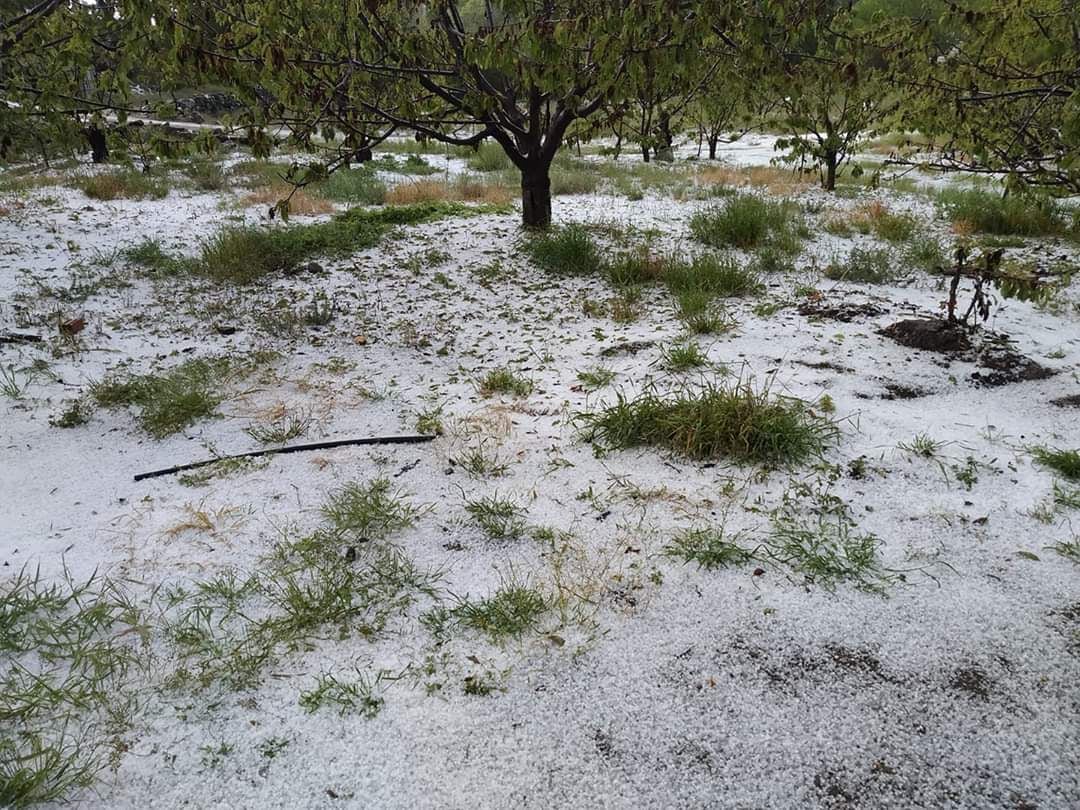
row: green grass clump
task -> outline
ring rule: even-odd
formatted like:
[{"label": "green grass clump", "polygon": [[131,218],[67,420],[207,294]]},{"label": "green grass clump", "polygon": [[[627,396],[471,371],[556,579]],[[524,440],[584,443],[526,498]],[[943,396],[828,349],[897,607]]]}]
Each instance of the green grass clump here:
[{"label": "green grass clump", "polygon": [[221,283],[248,284],[273,274],[289,270],[298,264],[302,254],[289,242],[288,231],[267,229],[251,226],[232,226],[220,230],[203,243],[198,267],[201,273]]},{"label": "green grass clump", "polygon": [[108,766],[111,737],[126,729],[132,710],[128,677],[138,665],[140,632],[145,624],[139,610],[116,584],[95,576],[79,582],[68,576],[51,583],[24,569],[0,584],[0,806],[18,808],[63,801],[74,791],[92,786],[97,774]]},{"label": "green grass clump", "polygon": [[967,223],[979,232],[1001,235],[1042,236],[1063,234],[1067,228],[1067,223],[1059,205],[1050,197],[1033,194],[1014,193],[1006,197],[980,189],[967,189],[947,188],[938,192],[937,199],[939,205],[952,221]]},{"label": "green grass clump", "polygon": [[597,273],[605,266],[600,248],[586,226],[578,224],[568,224],[535,234],[523,243],[523,252],[543,270],[561,275],[584,276]]},{"label": "green grass clump", "polygon": [[600,173],[597,164],[576,158],[564,152],[556,156],[550,171],[551,189],[552,195],[557,196],[588,194],[594,193],[598,189],[603,178]]},{"label": "green grass clump", "polygon": [[734,257],[710,254],[696,256],[689,262],[671,262],[663,276],[670,290],[677,295],[692,291],[702,292],[715,297],[737,297],[751,294],[761,289],[761,283],[755,272],[750,268],[741,266]]},{"label": "green grass clump", "polygon": [[675,295],[677,315],[691,333],[701,335],[723,334],[735,328],[737,324],[727,311],[717,304],[715,296],[707,291],[696,289],[688,289],[679,292]]},{"label": "green grass clump", "polygon": [[140,409],[138,420],[142,429],[155,438],[162,438],[180,431],[200,420],[216,415],[216,409],[223,399],[222,388],[231,370],[231,362],[223,358],[189,360],[161,374],[153,375],[112,375],[91,386],[90,394],[98,404],[106,408],[135,407]]},{"label": "green grass clump", "polygon": [[358,671],[358,681],[344,681],[329,673],[324,673],[319,676],[311,689],[300,692],[299,704],[307,713],[313,713],[327,706],[336,708],[340,716],[356,713],[368,719],[376,717],[386,703],[377,690],[382,680],[382,672],[371,679]]},{"label": "green grass clump", "polygon": [[527,528],[525,520],[525,509],[513,501],[495,495],[466,502],[465,508],[472,520],[488,537],[498,540],[513,540],[523,536]]},{"label": "green grass clump", "polygon": [[852,249],[843,262],[832,262],[825,269],[824,274],[828,279],[862,283],[881,284],[896,280],[900,275],[895,267],[893,254],[887,249],[857,248]]},{"label": "green grass clump", "polygon": [[737,462],[776,465],[796,464],[820,453],[837,432],[832,424],[812,415],[805,403],[798,400],[772,397],[767,390],[755,391],[747,381],[729,387],[709,385],[697,390],[687,390],[664,396],[648,390],[632,400],[619,393],[617,404],[599,411],[580,415],[586,439],[614,448],[656,445],[695,459],[729,458]]},{"label": "green grass clump", "polygon": [[401,206],[388,206],[376,209],[353,208],[325,222],[276,228],[249,226],[228,227],[204,242],[200,257],[194,266],[197,272],[220,283],[249,284],[274,273],[287,271],[314,257],[332,257],[345,256],[376,245],[395,226],[421,224],[451,217],[464,217],[504,210],[493,206],[471,206],[456,202],[435,201]]},{"label": "green grass clump", "polygon": [[694,239],[712,247],[733,247],[743,249],[752,249],[771,241],[779,240],[787,243],[793,233],[793,219],[796,210],[792,205],[767,200],[752,194],[741,193],[730,196],[724,205],[710,208],[694,214],[690,221],[690,230]]},{"label": "green grass clump", "polygon": [[577,375],[577,379],[586,390],[593,391],[606,387],[615,379],[616,374],[613,370],[601,367],[595,369],[580,371]]},{"label": "green grass clump", "polygon": [[753,271],[760,274],[768,274],[788,272],[792,272],[796,269],[790,253],[780,245],[766,245],[756,252],[752,266]]},{"label": "green grass clump", "polygon": [[483,396],[491,396],[498,393],[503,393],[521,397],[527,397],[533,390],[533,383],[526,378],[515,374],[508,367],[490,370],[479,382],[478,389]]},{"label": "green grass clump", "polygon": [[889,212],[883,212],[873,219],[873,230],[878,237],[886,241],[895,243],[904,242],[912,238],[918,225],[918,220],[907,214],[896,214]]},{"label": "green grass clump", "polygon": [[121,199],[162,199],[170,192],[168,186],[164,181],[149,174],[131,169],[124,169],[78,178],[76,185],[89,198],[105,201]]},{"label": "green grass clump", "polygon": [[729,538],[722,528],[710,528],[689,529],[676,535],[664,550],[665,555],[696,563],[702,568],[709,570],[743,565],[754,559],[754,552],[743,547]]},{"label": "green grass clump", "polygon": [[342,168],[335,171],[326,179],[315,185],[312,190],[322,198],[338,202],[367,205],[381,205],[386,198],[387,187],[377,176],[370,163],[356,168]]},{"label": "green grass clump", "polygon": [[707,365],[709,360],[696,343],[682,343],[663,348],[661,355],[661,363],[668,370],[674,372],[684,372]]},{"label": "green grass clump", "polygon": [[510,637],[518,637],[535,626],[548,606],[544,597],[538,590],[524,585],[509,583],[500,587],[492,596],[478,602],[464,601],[453,610],[453,616],[464,625],[487,635],[495,642]]},{"label": "green grass clump", "polygon": [[189,178],[196,189],[202,191],[219,191],[227,186],[228,176],[222,167],[221,163],[211,160],[197,160],[185,166],[185,173]]},{"label": "green grass clump", "polygon": [[902,254],[904,263],[909,266],[928,272],[940,272],[948,266],[949,260],[941,243],[934,237],[927,236],[909,239]]},{"label": "green grass clump", "polygon": [[739,325],[726,311],[712,304],[704,309],[686,313],[680,312],[680,317],[689,332],[696,335],[721,335],[732,331]]},{"label": "green grass clump", "polygon": [[504,150],[498,143],[491,141],[485,141],[480,144],[475,153],[468,158],[467,165],[470,170],[481,172],[488,172],[505,171],[515,168]]},{"label": "green grass clump", "polygon": [[331,493],[320,509],[320,513],[333,534],[359,543],[384,539],[395,532],[413,525],[418,513],[400,494],[392,491],[389,479],[379,478],[365,484],[351,482]]},{"label": "green grass clump", "polygon": [[160,276],[176,276],[191,272],[195,266],[195,260],[188,258],[171,255],[164,251],[159,240],[152,238],[147,238],[138,244],[124,250],[122,255],[129,261],[147,270],[151,275]]},{"label": "green grass clump", "polygon": [[422,158],[419,154],[413,152],[406,155],[405,159],[400,162],[396,161],[388,155],[377,158],[371,163],[367,165],[393,172],[414,176],[426,176],[439,173],[443,171]]},{"label": "green grass clump", "polygon": [[868,571],[876,567],[877,547],[881,541],[872,534],[859,534],[850,530],[845,522],[832,522],[822,518],[818,523],[781,522],[775,525],[769,544],[772,555],[780,561],[803,573],[814,582],[830,589],[843,580],[863,581]]},{"label": "green grass clump", "polygon": [[831,504],[809,516],[804,515],[789,501],[771,516],[771,530],[763,548],[771,560],[804,575],[807,581],[833,591],[841,582],[850,582],[860,589],[884,595],[887,586],[903,578],[889,571],[882,566],[877,551],[882,541],[874,535],[859,532],[845,504]]},{"label": "green grass clump", "polygon": [[557,168],[553,168],[550,173],[551,187],[552,196],[586,195],[594,193],[599,187],[601,178],[594,174],[579,172]]},{"label": "green grass clump", "polygon": [[1080,480],[1080,450],[1069,450],[1057,448],[1037,447],[1031,451],[1034,458],[1037,463],[1054,471],[1060,475],[1070,480]]},{"label": "green grass clump", "polygon": [[674,262],[672,258],[655,253],[649,246],[645,245],[630,251],[622,252],[607,263],[606,273],[611,284],[617,287],[624,287],[649,283],[662,279],[668,272]]}]

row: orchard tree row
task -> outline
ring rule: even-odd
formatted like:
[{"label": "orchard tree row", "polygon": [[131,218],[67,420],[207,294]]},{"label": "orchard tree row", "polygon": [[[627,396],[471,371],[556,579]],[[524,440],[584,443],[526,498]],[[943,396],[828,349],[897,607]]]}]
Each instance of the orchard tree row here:
[{"label": "orchard tree row", "polygon": [[147,116],[147,98],[165,99],[178,88],[224,86],[244,103],[233,123],[260,153],[279,135],[314,157],[292,181],[307,183],[365,156],[386,137],[401,133],[463,147],[496,141],[521,174],[523,224],[544,227],[551,217],[550,165],[565,144],[608,136],[617,150],[632,142],[646,160],[667,157],[678,134],[694,133],[713,159],[722,140],[762,123],[781,131],[786,160],[819,171],[824,187],[831,190],[859,140],[875,132],[912,132],[934,147],[909,159],[944,170],[1006,173],[1012,188],[1044,187],[1080,194],[1080,3],[1072,0],[429,0],[0,0],[0,146],[6,154],[75,138],[88,139],[97,157],[107,153],[109,138],[122,137],[130,115]]}]

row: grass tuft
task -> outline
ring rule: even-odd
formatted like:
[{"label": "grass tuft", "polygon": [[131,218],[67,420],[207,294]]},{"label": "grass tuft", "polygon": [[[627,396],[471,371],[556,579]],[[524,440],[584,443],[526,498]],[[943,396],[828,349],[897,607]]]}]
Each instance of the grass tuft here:
[{"label": "grass tuft", "polygon": [[467,501],[465,507],[472,520],[488,537],[498,540],[509,540],[518,539],[525,534],[527,527],[525,520],[525,509],[514,501],[494,495],[474,500]]},{"label": "grass tuft", "polygon": [[168,195],[169,189],[165,182],[149,174],[130,169],[125,169],[79,178],[76,186],[90,198],[103,201],[111,201],[119,199],[161,199]]},{"label": "grass tuft", "polygon": [[797,464],[821,452],[837,432],[832,423],[813,416],[804,402],[798,400],[772,397],[767,390],[755,391],[748,382],[740,382],[731,387],[708,386],[696,391],[685,390],[665,397],[648,390],[632,400],[620,393],[616,404],[600,411],[580,415],[587,441],[598,442],[611,448],[624,448],[649,445],[663,447],[692,458],[707,459],[725,457],[738,462],[777,465]]},{"label": "grass tuft", "polygon": [[385,701],[377,692],[382,679],[382,672],[371,679],[358,671],[358,679],[354,681],[344,681],[329,673],[320,674],[312,688],[301,693],[298,704],[308,713],[313,713],[326,706],[331,706],[337,709],[340,717],[354,712],[368,719],[376,717],[383,707]]},{"label": "grass tuft", "polygon": [[383,539],[402,529],[412,526],[419,512],[399,494],[392,492],[389,479],[379,478],[365,484],[351,482],[331,493],[321,508],[320,512],[334,535],[359,543]]},{"label": "grass tuft", "polygon": [[275,273],[291,271],[312,257],[334,257],[345,256],[376,245],[395,226],[421,224],[451,217],[465,217],[500,210],[491,206],[473,206],[447,201],[428,201],[415,204],[371,209],[355,208],[337,215],[329,221],[275,228],[243,226],[225,228],[203,244],[201,256],[190,265],[194,271],[220,283],[249,284]]},{"label": "grass tuft", "polygon": [[1052,470],[1070,480],[1080,480],[1080,450],[1069,450],[1057,448],[1035,447],[1031,451],[1036,463]]},{"label": "grass tuft", "polygon": [[661,362],[664,368],[673,372],[684,372],[707,365],[709,360],[696,343],[688,342],[665,347],[661,353]]},{"label": "grass tuft", "polygon": [[315,190],[323,198],[337,202],[366,205],[380,205],[385,201],[387,193],[386,185],[378,178],[373,169],[365,165],[357,168],[342,168],[335,171],[325,180],[319,183]]},{"label": "grass tuft", "polygon": [[882,284],[894,281],[900,276],[895,266],[894,257],[888,249],[874,249],[857,247],[852,249],[843,263],[834,261],[825,268],[824,274],[828,279],[861,283]]},{"label": "grass tuft", "polygon": [[533,235],[523,243],[523,252],[543,270],[562,275],[585,276],[597,273],[603,268],[604,264],[600,249],[587,227],[579,224],[569,224]]},{"label": "grass tuft", "polygon": [[526,397],[533,391],[533,383],[528,379],[516,374],[508,368],[491,369],[478,383],[478,390],[481,395],[488,397],[498,394],[508,394],[519,397]]},{"label": "grass tuft", "polygon": [[665,555],[683,560],[688,563],[693,562],[707,570],[744,565],[754,559],[754,552],[737,544],[738,536],[731,540],[722,527],[689,529],[676,535],[663,551]]},{"label": "grass tuft", "polygon": [[475,602],[466,600],[453,609],[453,615],[464,625],[487,635],[495,642],[510,637],[519,637],[536,625],[547,607],[546,600],[538,590],[521,584],[507,583],[486,599]]},{"label": "grass tuft", "polygon": [[231,362],[223,358],[208,359],[192,359],[159,375],[112,375],[91,386],[90,394],[99,405],[107,408],[138,407],[140,411],[138,419],[141,427],[154,438],[162,438],[180,431],[198,421],[215,415],[217,407],[223,399],[221,388],[230,372]]},{"label": "grass tuft", "polygon": [[946,188],[937,193],[937,202],[954,223],[962,223],[973,230],[985,233],[1001,235],[1043,236],[1063,234],[1068,226],[1058,204],[1052,198],[1030,194],[1011,194],[1005,198],[999,194],[977,189]]},{"label": "grass tuft", "polygon": [[20,807],[63,801],[72,791],[90,786],[98,773],[108,765],[109,736],[122,732],[134,707],[127,686],[129,673],[138,663],[138,646],[143,620],[138,610],[117,585],[96,575],[80,582],[67,575],[51,584],[25,569],[0,584],[0,807]]},{"label": "grass tuft", "polygon": [[689,262],[672,262],[665,273],[664,278],[670,290],[677,296],[689,292],[695,292],[710,295],[714,297],[738,297],[752,294],[761,289],[760,279],[751,268],[740,266],[734,257],[710,254],[697,255]]},{"label": "grass tuft", "polygon": [[730,197],[724,205],[698,212],[690,219],[690,232],[696,240],[713,247],[733,247],[743,249],[752,249],[771,241],[787,241],[792,232],[795,209],[791,204],[766,200],[754,194],[739,193]]},{"label": "grass tuft", "polygon": [[467,163],[469,169],[474,171],[485,172],[507,171],[512,169],[513,165],[503,148],[497,143],[490,141],[484,141],[478,147],[475,153],[468,158]]}]

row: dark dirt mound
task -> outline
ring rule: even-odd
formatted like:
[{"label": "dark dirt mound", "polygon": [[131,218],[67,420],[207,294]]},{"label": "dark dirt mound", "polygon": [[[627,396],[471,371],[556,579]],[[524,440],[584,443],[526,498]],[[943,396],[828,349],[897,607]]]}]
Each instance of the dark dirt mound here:
[{"label": "dark dirt mound", "polygon": [[616,356],[622,354],[627,354],[634,355],[641,351],[653,347],[656,341],[644,340],[628,342],[609,347],[604,349],[600,352],[601,356],[608,357]]},{"label": "dark dirt mound", "polygon": [[798,307],[798,312],[805,317],[812,318],[833,320],[847,323],[863,317],[871,317],[884,314],[887,310],[870,303],[859,304],[847,303],[830,303],[823,301],[804,303]]},{"label": "dark dirt mound", "polygon": [[885,383],[886,393],[881,396],[881,399],[888,400],[900,400],[915,399],[927,396],[930,392],[922,388],[896,383]]},{"label": "dark dirt mound", "polygon": [[978,350],[974,347],[968,333],[960,326],[934,317],[903,320],[882,329],[878,332],[906,347],[947,354],[949,359],[974,363],[980,368],[970,375],[971,382],[980,387],[995,387],[1018,382],[1040,380],[1053,376],[1056,372],[1017,352],[1012,348],[1007,337],[983,332]]},{"label": "dark dirt mound", "polygon": [[970,340],[962,328],[939,319],[916,318],[903,320],[881,329],[879,333],[906,347],[939,352],[962,352],[971,349]]},{"label": "dark dirt mound", "polygon": [[977,359],[978,365],[988,371],[976,371],[971,376],[972,383],[984,387],[994,387],[1018,382],[1047,379],[1058,372],[1046,367],[1018,353],[1007,347],[998,345],[984,350]]},{"label": "dark dirt mound", "polygon": [[830,370],[839,373],[851,373],[854,369],[827,361],[813,362],[801,360],[795,360],[794,362],[809,368],[816,370]]},{"label": "dark dirt mound", "polygon": [[1071,395],[1050,400],[1050,404],[1064,408],[1076,408],[1080,409],[1080,394],[1075,395]]},{"label": "dark dirt mound", "polygon": [[989,698],[994,685],[993,681],[978,667],[972,666],[959,669],[953,674],[950,684],[953,688],[967,693],[972,696],[985,700]]}]

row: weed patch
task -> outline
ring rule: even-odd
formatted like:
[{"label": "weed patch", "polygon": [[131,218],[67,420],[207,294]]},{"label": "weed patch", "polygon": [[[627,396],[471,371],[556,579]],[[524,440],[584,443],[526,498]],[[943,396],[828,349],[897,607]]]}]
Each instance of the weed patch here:
[{"label": "weed patch", "polygon": [[903,579],[902,575],[885,570],[876,551],[882,542],[874,534],[859,532],[847,506],[836,497],[825,493],[809,493],[812,500],[809,510],[804,509],[800,501],[805,492],[785,493],[784,504],[771,515],[771,530],[764,547],[772,560],[803,574],[808,581],[833,591],[841,582],[851,582],[858,588],[884,595],[887,586]]},{"label": "weed patch", "polygon": [[132,705],[125,688],[128,672],[138,664],[140,612],[115,584],[95,576],[81,582],[66,576],[54,585],[25,570],[0,585],[0,806],[21,807],[62,800],[70,791],[90,786],[109,760],[109,736],[124,730]]},{"label": "weed patch", "polygon": [[1052,470],[1067,479],[1075,481],[1080,480],[1080,450],[1069,450],[1057,448],[1037,447],[1031,451],[1036,463]]},{"label": "weed patch", "polygon": [[526,397],[533,391],[533,383],[526,378],[516,374],[507,368],[489,370],[479,382],[478,391],[483,396],[488,397],[498,394],[507,394],[519,397]]},{"label": "weed patch", "polygon": [[698,212],[690,219],[690,230],[694,239],[712,247],[733,247],[743,249],[752,249],[767,243],[790,237],[793,232],[793,217],[797,216],[794,206],[786,203],[769,201],[752,194],[738,193],[729,198],[724,205]]},{"label": "weed patch", "polygon": [[533,235],[524,242],[522,248],[524,253],[543,270],[561,275],[586,276],[598,273],[605,265],[598,245],[587,228],[579,224],[569,224]]},{"label": "weed patch", "polygon": [[637,446],[659,446],[692,458],[729,458],[737,462],[773,465],[797,464],[821,452],[836,435],[833,424],[813,416],[804,402],[797,400],[772,397],[767,390],[755,391],[747,381],[730,387],[706,386],[699,390],[688,390],[665,396],[648,390],[632,400],[620,393],[616,404],[600,411],[578,416],[585,428],[585,439],[610,448],[625,448]]},{"label": "weed patch", "polygon": [[746,548],[738,544],[739,537],[730,538],[722,528],[702,528],[690,529],[677,534],[664,549],[664,554],[684,561],[688,563],[693,562],[707,570],[741,566],[754,559],[754,551]]},{"label": "weed patch", "polygon": [[171,259],[147,243],[138,247],[142,260],[157,268],[168,270],[184,270],[205,276],[217,282],[243,285],[255,282],[269,275],[293,270],[306,260],[317,256],[341,257],[375,246],[395,226],[421,224],[451,217],[464,217],[502,211],[499,207],[435,201],[402,206],[388,206],[377,209],[350,209],[325,222],[276,228],[241,226],[226,228],[204,242],[198,259],[188,260]]},{"label": "weed patch", "polygon": [[380,477],[367,484],[352,482],[330,493],[320,511],[333,535],[359,544],[383,539],[398,531],[413,525],[419,512],[405,500],[401,493],[392,492],[389,480]]},{"label": "weed patch", "polygon": [[160,199],[167,196],[169,189],[164,181],[146,173],[130,169],[107,172],[79,178],[76,186],[87,196],[95,200],[108,201],[120,199]]},{"label": "weed patch", "polygon": [[312,688],[301,693],[298,704],[307,712],[313,713],[327,706],[335,708],[341,717],[354,712],[363,717],[370,719],[378,715],[385,702],[378,692],[382,679],[382,672],[371,678],[359,672],[356,681],[344,681],[331,674],[325,673],[320,675]]},{"label": "weed patch", "polygon": [[519,637],[536,625],[547,607],[544,597],[538,590],[521,584],[508,583],[501,586],[491,597],[475,602],[466,600],[453,609],[453,616],[465,626],[485,634],[495,642],[512,637]]},{"label": "weed patch", "polygon": [[1007,197],[977,189],[945,188],[938,193],[936,201],[953,223],[964,223],[975,231],[998,235],[1041,236],[1058,235],[1066,232],[1067,224],[1060,208],[1050,197],[1028,194],[1011,194]]},{"label": "weed patch", "polygon": [[514,540],[524,536],[527,528],[525,520],[525,509],[514,501],[493,496],[467,501],[465,507],[472,520],[488,537],[498,540]]},{"label": "weed patch", "polygon": [[852,249],[843,262],[834,261],[825,268],[824,275],[833,280],[861,283],[881,284],[896,280],[899,276],[893,255],[886,249],[856,248]]},{"label": "weed patch", "polygon": [[112,375],[91,386],[90,394],[97,403],[107,409],[134,406],[140,409],[138,420],[141,427],[154,438],[162,438],[180,431],[200,420],[214,416],[223,396],[221,390],[231,370],[231,363],[226,358],[190,360],[166,372],[156,375]]}]

